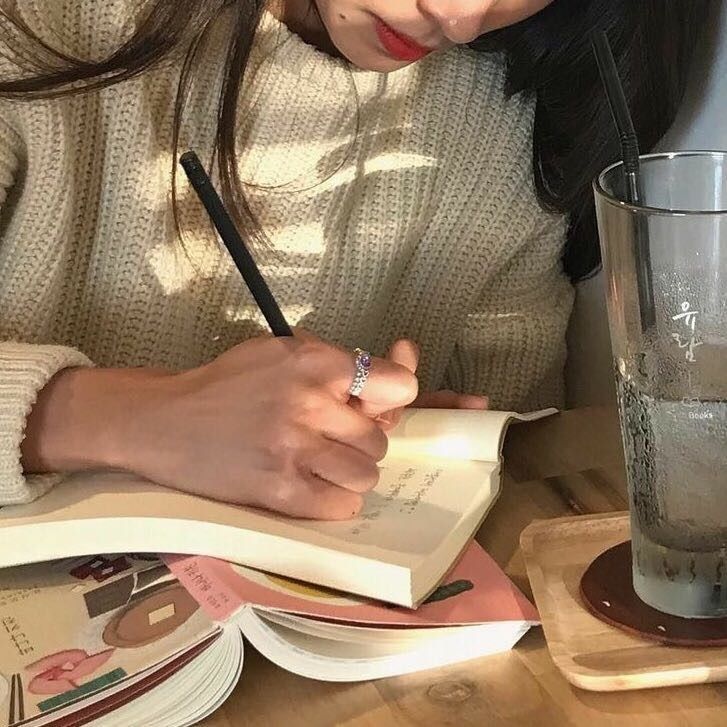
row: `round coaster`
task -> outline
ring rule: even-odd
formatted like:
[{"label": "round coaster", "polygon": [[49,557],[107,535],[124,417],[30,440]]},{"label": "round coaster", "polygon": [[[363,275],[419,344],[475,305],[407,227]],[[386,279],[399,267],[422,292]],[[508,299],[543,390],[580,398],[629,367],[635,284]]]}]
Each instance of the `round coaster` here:
[{"label": "round coaster", "polygon": [[587,569],[581,581],[581,595],[588,610],[602,621],[632,634],[673,646],[696,647],[727,646],[727,618],[703,619],[689,619],[665,614],[644,603],[635,592],[632,581],[632,562],[631,543],[628,541],[605,551]]}]

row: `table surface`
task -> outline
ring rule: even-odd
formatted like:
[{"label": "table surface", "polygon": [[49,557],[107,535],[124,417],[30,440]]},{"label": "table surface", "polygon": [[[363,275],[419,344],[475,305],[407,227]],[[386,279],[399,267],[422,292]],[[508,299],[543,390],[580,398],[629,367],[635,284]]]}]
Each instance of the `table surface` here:
[{"label": "table surface", "polygon": [[[223,707],[203,723],[205,727],[304,726],[462,725],[562,727],[624,727],[727,726],[727,685],[715,684],[634,692],[603,694],[581,691],[569,685],[551,662],[541,628],[531,630],[513,651],[454,666],[408,676],[358,684],[328,684],[297,677],[271,664],[246,644],[245,666],[239,685]],[[502,495],[478,534],[478,539],[527,595],[531,594],[519,545],[519,533],[533,520],[627,509],[625,478],[616,411],[604,408],[569,411],[539,423],[515,426],[507,437]]]}]

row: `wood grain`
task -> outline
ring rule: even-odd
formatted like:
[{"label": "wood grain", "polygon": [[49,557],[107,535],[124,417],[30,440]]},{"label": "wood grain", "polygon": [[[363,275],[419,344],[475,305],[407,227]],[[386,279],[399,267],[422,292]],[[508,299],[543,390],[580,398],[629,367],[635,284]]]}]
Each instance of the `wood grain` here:
[{"label": "wood grain", "polygon": [[563,519],[532,524],[522,535],[522,546],[532,586],[536,596],[553,661],[574,685],[587,689],[601,691],[616,691],[675,685],[696,684],[727,680],[727,650],[720,648],[683,649],[666,647],[611,627],[590,614],[581,604],[579,594],[581,576],[594,558],[612,546],[629,539],[629,522],[627,513]]},{"label": "wood grain", "polygon": [[[561,675],[549,655],[541,630],[534,629],[509,653],[417,675],[353,685],[319,683],[296,677],[270,664],[248,647],[241,682],[224,707],[203,723],[207,727],[331,726],[362,727],[440,725],[501,727],[724,727],[727,723],[727,685],[717,684],[609,694],[580,691]],[[501,497],[477,537],[526,594],[531,594],[519,542],[521,531],[533,521],[586,513],[623,511],[627,505],[621,445],[615,411],[606,409],[590,409],[565,413],[546,421],[513,427],[506,446],[506,474]]]}]

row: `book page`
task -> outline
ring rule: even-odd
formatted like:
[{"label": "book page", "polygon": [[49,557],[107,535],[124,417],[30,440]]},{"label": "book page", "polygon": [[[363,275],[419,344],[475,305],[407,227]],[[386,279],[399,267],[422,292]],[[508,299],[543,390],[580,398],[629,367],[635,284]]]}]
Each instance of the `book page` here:
[{"label": "book page", "polygon": [[488,462],[451,460],[436,457],[398,458],[389,456],[382,464],[380,482],[374,490],[366,495],[363,510],[355,520],[340,522],[299,522],[296,527],[348,543],[358,552],[367,552],[376,557],[377,553],[398,553],[400,563],[415,563],[438,548],[448,535],[456,531],[463,516],[495,500],[499,490],[499,477],[494,477],[498,466]]},{"label": "book page", "polygon": [[165,565],[155,557],[138,554],[120,554],[54,561],[4,570],[0,587],[0,727],[4,727],[42,715],[47,716],[72,704],[118,688],[140,674],[209,637],[219,630]]},{"label": "book page", "polygon": [[498,462],[501,456],[503,440],[508,426],[512,421],[532,421],[554,414],[556,410],[548,410],[522,415],[510,412],[463,410],[411,409],[405,411],[400,423],[389,435],[390,444],[388,457],[395,458],[441,457],[450,459]]}]

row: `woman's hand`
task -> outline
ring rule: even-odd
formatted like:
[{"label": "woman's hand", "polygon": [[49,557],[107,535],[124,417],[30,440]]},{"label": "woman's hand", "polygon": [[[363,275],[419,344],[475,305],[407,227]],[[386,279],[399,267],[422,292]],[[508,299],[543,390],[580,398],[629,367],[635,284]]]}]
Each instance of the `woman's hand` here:
[{"label": "woman's hand", "polygon": [[450,390],[441,390],[436,392],[426,393],[419,396],[410,406],[416,408],[460,409],[479,410],[484,410],[488,409],[489,401],[486,397],[476,395],[464,394],[460,394]]},{"label": "woman's hand", "polygon": [[[475,395],[461,394],[448,390],[420,394],[410,406],[416,408],[466,409],[475,410],[484,410],[488,408],[489,403],[487,398]],[[394,343],[388,354],[388,359],[393,362],[405,367],[413,373],[417,370],[419,359],[419,349],[413,341],[403,339]],[[381,413],[369,409],[370,414],[376,415],[378,424],[386,431],[395,427],[401,419],[403,408],[400,408]]]},{"label": "woman's hand", "polygon": [[[60,373],[44,390],[28,421],[28,436],[23,448],[26,471],[65,471],[104,466],[127,470],[161,484],[220,500],[274,510],[294,516],[321,519],[345,519],[354,516],[362,507],[362,494],[376,486],[380,474],[377,465],[387,450],[387,436],[368,415],[348,405],[348,391],[355,373],[354,355],[306,334],[292,338],[262,338],[249,340],[204,366],[178,374],[136,370],[74,369]],[[391,411],[410,404],[417,397],[417,379],[411,370],[393,360],[374,359],[369,378],[359,399],[362,406]]]}]

